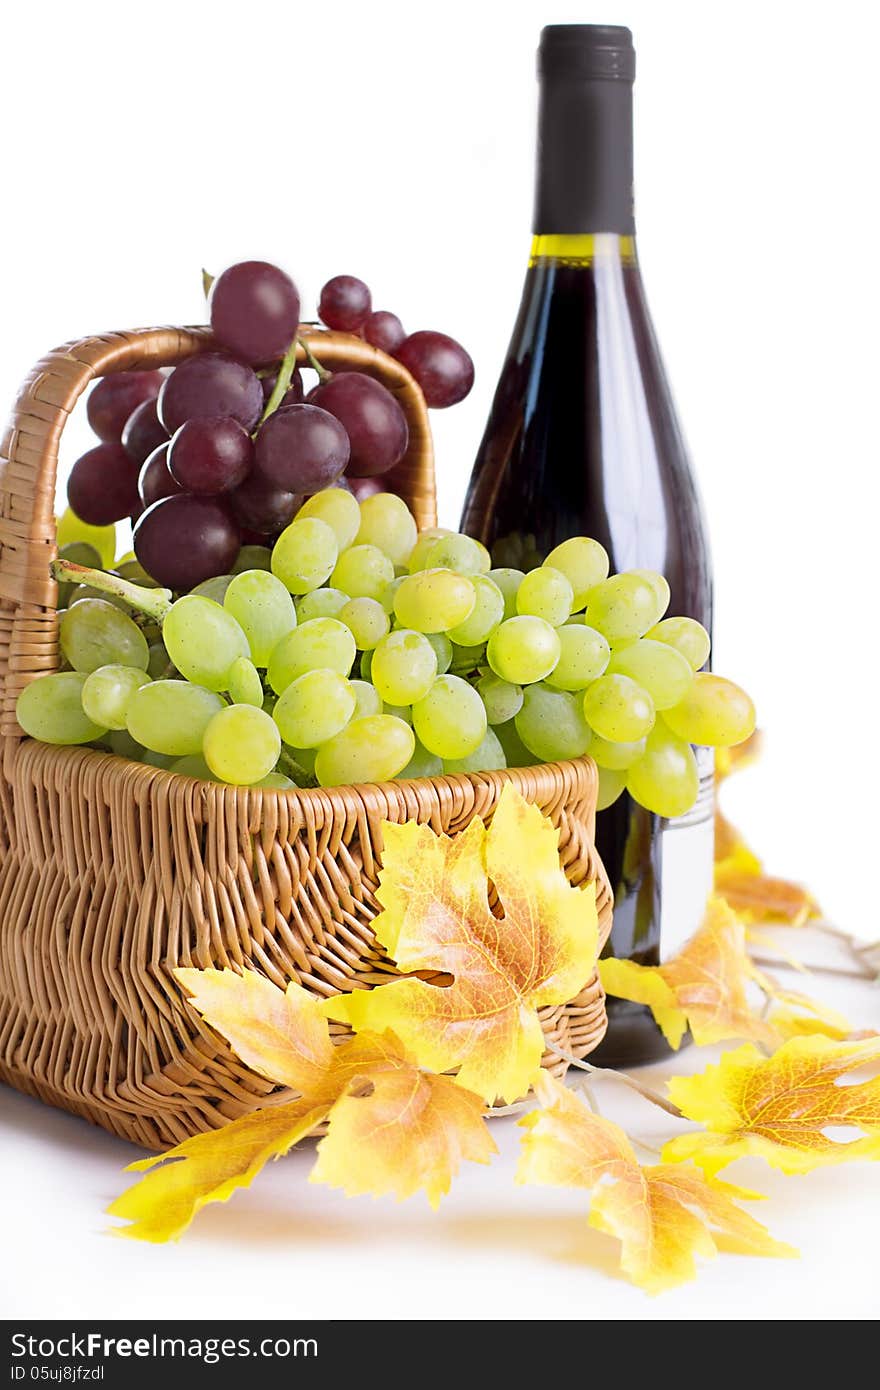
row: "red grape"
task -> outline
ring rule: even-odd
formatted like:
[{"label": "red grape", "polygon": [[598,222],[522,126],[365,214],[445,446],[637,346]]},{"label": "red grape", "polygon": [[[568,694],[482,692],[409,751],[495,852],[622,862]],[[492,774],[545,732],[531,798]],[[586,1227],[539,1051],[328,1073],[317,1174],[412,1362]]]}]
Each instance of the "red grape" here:
[{"label": "red grape", "polygon": [[406,418],[397,400],[381,383],[362,373],[342,372],[334,374],[310,393],[308,400],[328,411],[342,423],[349,436],[351,451],[348,473],[354,477],[380,475],[395,466],[404,455],[408,445],[409,433]]},{"label": "red grape", "polygon": [[139,505],[138,482],[138,469],[119,442],[100,444],[80,457],[74,464],[69,477],[67,491],[69,505],[78,518],[89,525],[100,526],[112,524],[131,514]]},{"label": "red grape", "polygon": [[302,496],[276,488],[254,470],[236,490],[228,496],[228,502],[244,531],[257,533],[264,539],[277,534],[289,524],[302,504]]},{"label": "red grape", "polygon": [[154,450],[167,441],[168,435],[158,418],[157,401],[153,399],[138,405],[127,420],[122,435],[122,444],[133,461],[140,466]]},{"label": "red grape", "polygon": [[184,360],[166,379],[159,396],[158,405],[159,418],[168,433],[172,434],[189,420],[222,415],[231,416],[250,431],[254,428],[263,408],[263,394],[259,379],[251,368],[220,353],[206,353]]},{"label": "red grape", "polygon": [[183,490],[170,473],[168,466],[169,443],[166,442],[153,451],[143,464],[138,479],[138,489],[142,506],[146,507],[163,498],[181,493]]},{"label": "red grape", "polygon": [[389,354],[394,355],[407,336],[401,320],[394,314],[388,311],[375,311],[368,316],[361,330],[364,338],[374,346]]},{"label": "red grape", "polygon": [[349,461],[350,445],[345,428],[333,414],[312,404],[298,404],[275,411],[261,427],[256,439],[255,468],[268,483],[287,492],[310,494],[331,486],[344,471]]},{"label": "red grape", "polygon": [[232,266],[222,273],[213,284],[210,296],[210,320],[215,337],[227,349],[243,360],[253,364],[265,363],[284,355],[297,332],[300,312],[300,295],[293,281],[278,267],[262,261],[247,261]]},{"label": "red grape", "polygon": [[235,419],[219,416],[190,420],[180,427],[171,440],[167,460],[171,475],[184,490],[199,495],[214,495],[231,491],[244,480],[253,463],[254,449],[249,433]]},{"label": "red grape", "polygon": [[439,332],[421,331],[409,336],[394,354],[410,372],[421,388],[428,406],[434,408],[448,407],[464,399],[471,389],[474,379],[474,368],[472,360],[464,348],[452,338]]},{"label": "red grape", "polygon": [[359,502],[374,494],[388,490],[381,477],[352,477],[346,480],[349,484],[349,489]]},{"label": "red grape", "polygon": [[157,396],[165,379],[160,371],[131,371],[108,376],[99,381],[90,393],[87,404],[87,414],[90,426],[103,442],[118,443],[121,439],[124,427],[129,417],[138,405]]},{"label": "red grape", "polygon": [[318,309],[319,317],[329,328],[341,331],[358,332],[371,310],[371,295],[368,286],[361,280],[353,276],[339,275],[329,280],[322,289]]},{"label": "red grape", "polygon": [[[304,399],[304,391],[301,371],[297,368],[293,372],[289,388],[282,399],[279,407],[302,403]],[[274,370],[261,378],[261,384],[263,392],[264,402],[267,405],[277,381],[278,371]]]},{"label": "red grape", "polygon": [[231,571],[240,549],[240,533],[226,507],[218,499],[181,494],[162,499],[152,504],[140,517],[134,529],[134,549],[137,560],[157,583],[173,590],[188,590],[204,580]]}]

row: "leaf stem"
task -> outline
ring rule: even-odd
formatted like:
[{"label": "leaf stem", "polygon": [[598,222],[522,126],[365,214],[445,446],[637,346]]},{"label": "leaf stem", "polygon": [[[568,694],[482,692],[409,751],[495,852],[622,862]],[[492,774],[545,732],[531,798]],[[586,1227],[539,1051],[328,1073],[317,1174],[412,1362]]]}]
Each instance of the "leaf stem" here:
[{"label": "leaf stem", "polygon": [[547,1049],[565,1061],[571,1066],[588,1073],[615,1078],[635,1091],[644,1098],[676,1118],[684,1118],[680,1109],[658,1093],[645,1086],[626,1073],[610,1068],[599,1067],[580,1060],[560,1048],[551,1039],[545,1039]]},{"label": "leaf stem", "polygon": [[172,605],[173,597],[170,590],[159,588],[149,588],[135,584],[117,575],[90,567],[82,566],[67,560],[57,559],[50,564],[50,573],[57,582],[69,582],[86,585],[99,591],[120,598],[138,612],[161,624]]}]

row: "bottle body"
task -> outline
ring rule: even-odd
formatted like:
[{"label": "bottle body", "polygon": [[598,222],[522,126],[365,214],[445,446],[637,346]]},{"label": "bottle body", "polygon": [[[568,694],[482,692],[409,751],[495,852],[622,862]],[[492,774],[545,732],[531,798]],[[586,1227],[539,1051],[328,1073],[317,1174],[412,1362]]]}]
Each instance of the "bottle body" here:
[{"label": "bottle body", "polygon": [[[465,500],[461,528],[490,547],[494,565],[531,569],[556,545],[574,535],[590,535],[606,546],[613,571],[647,567],[665,574],[672,594],[668,614],[692,616],[711,631],[712,588],[708,541],[700,502],[647,307],[632,231],[632,209],[621,191],[620,168],[631,167],[631,68],[620,77],[595,77],[596,57],[568,41],[592,26],[566,26],[545,67],[541,108],[536,233],[517,321]],[[597,817],[597,845],[616,895],[610,953],[651,964],[671,954],[697,927],[712,880],[712,765],[709,750],[698,750],[702,786],[698,804],[687,817],[667,822],[634,803],[626,793]],[[598,1054],[605,1063],[633,1064],[662,1054],[665,1045],[649,1014],[641,1007],[610,1000],[608,1039]],[[575,203],[566,207],[565,164],[576,158],[577,118],[582,120],[588,170],[577,179]],[[569,117],[567,145],[560,156],[553,145],[564,125],[559,110]],[[629,32],[600,30],[606,50],[608,36]]]}]

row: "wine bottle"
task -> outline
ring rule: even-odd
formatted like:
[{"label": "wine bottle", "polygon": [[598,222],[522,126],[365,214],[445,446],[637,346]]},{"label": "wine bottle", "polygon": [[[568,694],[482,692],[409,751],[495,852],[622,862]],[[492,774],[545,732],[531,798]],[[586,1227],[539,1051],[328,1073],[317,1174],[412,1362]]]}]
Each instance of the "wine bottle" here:
[{"label": "wine bottle", "polygon": [[[636,251],[633,205],[632,93],[636,60],[630,30],[619,26],[563,25],[543,29],[538,58],[540,92],[534,236],[520,309],[466,497],[461,528],[490,546],[494,564],[531,569],[558,543],[576,534],[592,535],[608,549],[613,571],[649,567],[665,574],[671,587],[670,615],[690,615],[711,629],[712,583],[706,531],[697,490],[647,307]],[[681,820],[663,821],[623,795],[597,818],[597,844],[616,894],[610,953],[651,965],[672,954],[698,926],[711,885],[713,840],[711,751],[698,750],[702,786],[697,806]],[[663,1054],[665,1044],[646,1008],[611,999],[608,1035],[598,1055],[607,1065],[638,1063]]]}]

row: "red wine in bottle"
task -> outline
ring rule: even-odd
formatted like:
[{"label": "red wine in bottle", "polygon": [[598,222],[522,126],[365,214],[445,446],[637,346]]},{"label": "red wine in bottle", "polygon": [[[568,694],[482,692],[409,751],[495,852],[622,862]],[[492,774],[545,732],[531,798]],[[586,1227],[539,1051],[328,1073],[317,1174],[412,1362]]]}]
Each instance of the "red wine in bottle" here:
[{"label": "red wine in bottle", "polygon": [[[612,571],[647,567],[664,573],[671,587],[670,615],[691,615],[711,630],[712,586],[709,550],[700,501],[650,319],[636,252],[632,189],[632,97],[635,63],[631,32],[622,26],[564,26],[544,28],[539,51],[540,98],[534,236],[520,309],[466,497],[461,528],[490,546],[494,564],[530,569],[561,541],[580,533],[600,540],[610,555]],[[713,841],[711,752],[698,749],[701,777],[700,801],[686,817],[667,821],[638,806],[626,793],[598,816],[597,843],[615,893],[614,923],[608,953],[652,965],[674,953],[698,926],[711,884]],[[632,1065],[662,1055],[667,1048],[648,1011],[641,1006],[610,1000],[608,1034],[596,1057],[608,1065]]]}]

